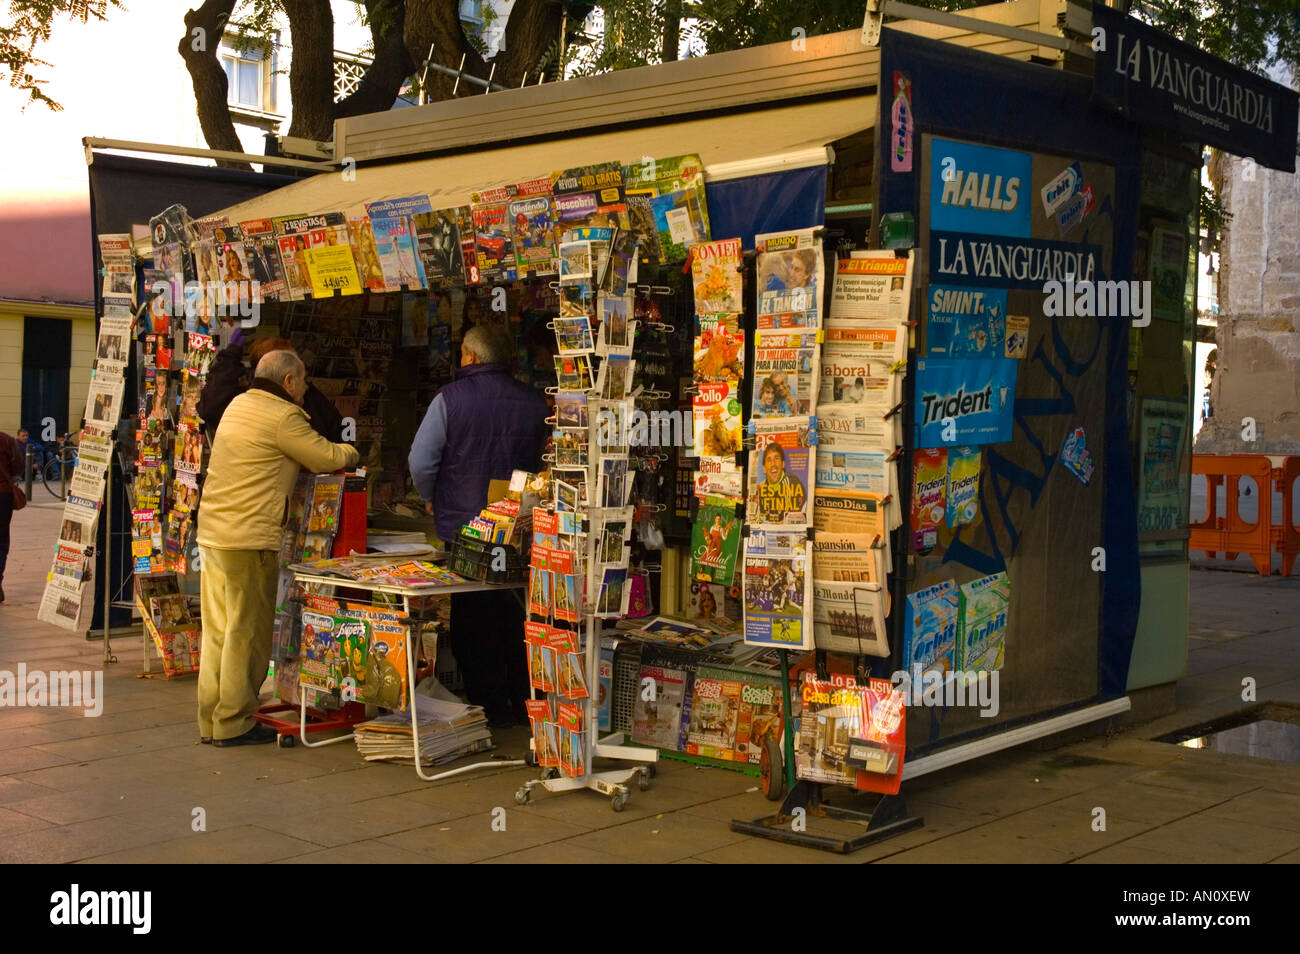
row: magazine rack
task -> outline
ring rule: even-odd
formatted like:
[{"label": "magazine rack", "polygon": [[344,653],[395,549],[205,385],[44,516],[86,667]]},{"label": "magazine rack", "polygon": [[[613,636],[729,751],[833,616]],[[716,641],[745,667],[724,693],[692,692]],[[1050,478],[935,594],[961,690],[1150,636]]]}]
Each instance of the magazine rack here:
[{"label": "magazine rack", "polygon": [[[847,854],[879,841],[924,825],[921,817],[908,815],[903,796],[874,793],[849,793],[840,787],[795,778],[795,750],[790,689],[788,650],[781,650],[785,757],[782,765],[775,762],[781,756],[774,746],[765,751],[766,772],[780,774],[787,791],[780,808],[774,813],[748,821],[732,819],[731,830],[790,844]],[[837,824],[831,832],[808,831],[806,823],[810,818],[828,819]],[[845,798],[859,804],[831,804],[826,800],[827,788],[845,791]],[[775,779],[764,778],[766,785],[775,785]]]},{"label": "magazine rack", "polygon": [[[436,774],[426,774],[421,763],[420,742],[417,708],[415,645],[421,638],[429,618],[413,605],[413,600],[434,597],[445,597],[479,591],[517,591],[523,589],[524,583],[492,584],[470,580],[452,584],[409,585],[352,580],[313,572],[310,564],[297,564],[289,567],[296,583],[310,584],[328,588],[331,592],[337,588],[366,591],[372,599],[376,593],[398,597],[407,621],[406,649],[408,694],[407,702],[411,717],[412,733],[412,750],[416,774],[424,781],[435,781],[481,769],[525,765],[526,761],[498,759],[475,763]],[[305,693],[300,692],[297,737],[305,747],[314,748],[354,739],[353,732],[316,742],[307,741],[308,732],[348,727],[348,723],[325,723],[309,726],[307,721],[308,709]],[[291,723],[289,731],[282,734],[276,743],[286,747],[293,744],[295,737]],[[281,724],[267,715],[258,720],[276,726]]]}]

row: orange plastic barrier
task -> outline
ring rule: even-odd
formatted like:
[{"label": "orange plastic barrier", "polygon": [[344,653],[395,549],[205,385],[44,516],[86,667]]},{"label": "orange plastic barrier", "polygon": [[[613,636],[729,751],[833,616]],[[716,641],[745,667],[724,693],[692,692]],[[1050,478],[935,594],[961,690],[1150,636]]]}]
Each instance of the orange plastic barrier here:
[{"label": "orange plastic barrier", "polygon": [[[1271,575],[1272,533],[1272,483],[1273,469],[1268,457],[1261,455],[1194,455],[1192,459],[1192,473],[1205,475],[1207,483],[1207,514],[1205,520],[1190,525],[1189,550],[1202,550],[1212,559],[1222,551],[1230,561],[1242,553],[1248,554],[1260,575]],[[1238,510],[1238,483],[1242,477],[1250,477],[1255,481],[1258,497],[1258,520],[1253,523],[1244,522]],[[1217,515],[1217,488],[1226,481],[1226,514]]]},{"label": "orange plastic barrier", "polygon": [[1293,502],[1297,479],[1300,480],[1300,457],[1290,456],[1284,459],[1282,467],[1273,469],[1273,478],[1282,496],[1281,526],[1272,527],[1272,541],[1275,549],[1281,556],[1282,562],[1281,571],[1283,576],[1289,576],[1293,570],[1300,551],[1300,532],[1296,528]]}]

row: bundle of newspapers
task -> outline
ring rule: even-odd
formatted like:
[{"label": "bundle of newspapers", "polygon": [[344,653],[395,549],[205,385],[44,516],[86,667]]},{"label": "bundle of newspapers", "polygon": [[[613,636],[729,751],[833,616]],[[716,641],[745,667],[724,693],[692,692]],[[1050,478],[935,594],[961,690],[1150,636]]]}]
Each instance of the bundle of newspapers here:
[{"label": "bundle of newspapers", "polygon": [[[493,746],[482,707],[440,700],[416,694],[416,710],[420,736],[420,764],[426,767],[451,761],[464,755],[490,750]],[[414,763],[411,714],[395,712],[358,724],[354,734],[359,754],[368,761],[394,761],[409,764]]]}]

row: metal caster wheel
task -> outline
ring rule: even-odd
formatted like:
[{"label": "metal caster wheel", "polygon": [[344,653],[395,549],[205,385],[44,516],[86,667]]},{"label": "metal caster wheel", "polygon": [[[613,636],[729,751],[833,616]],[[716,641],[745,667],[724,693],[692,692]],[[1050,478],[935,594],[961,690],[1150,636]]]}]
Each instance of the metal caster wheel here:
[{"label": "metal caster wheel", "polygon": [[531,796],[531,790],[527,788],[521,788],[515,792],[515,800],[518,805],[526,805],[530,802]]},{"label": "metal caster wheel", "polygon": [[761,752],[759,765],[761,790],[768,801],[780,801],[784,795],[786,782],[781,747],[775,739],[769,738],[765,742]]},{"label": "metal caster wheel", "polygon": [[651,785],[651,772],[643,770],[638,773],[638,784],[640,791],[644,792],[649,790]]},{"label": "metal caster wheel", "polygon": [[296,737],[289,735],[281,735],[277,737],[277,747],[282,748],[291,748],[295,746],[296,742]]},{"label": "metal caster wheel", "polygon": [[614,812],[621,812],[625,810],[629,796],[625,793],[619,793],[611,797],[611,805]]}]

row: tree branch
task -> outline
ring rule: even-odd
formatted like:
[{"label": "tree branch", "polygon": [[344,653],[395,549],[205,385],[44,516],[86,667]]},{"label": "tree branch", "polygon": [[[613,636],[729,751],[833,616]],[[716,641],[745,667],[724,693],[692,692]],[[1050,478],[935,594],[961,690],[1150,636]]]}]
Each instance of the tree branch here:
[{"label": "tree branch", "polygon": [[333,55],[334,23],[329,0],[280,0],[290,24],[291,57],[290,68],[290,92],[293,118],[287,135],[319,141],[328,141],[333,138],[334,88]]},{"label": "tree branch", "polygon": [[334,117],[338,118],[386,110],[391,108],[404,83],[414,73],[415,67],[404,43],[403,27],[406,16],[405,0],[364,0],[375,53],[373,61],[354,91],[334,105]]},{"label": "tree branch", "polygon": [[[242,152],[243,146],[238,136],[227,105],[228,91],[227,78],[217,56],[225,26],[235,5],[235,0],[206,0],[197,10],[190,10],[184,15],[185,33],[177,47],[190,75],[201,129],[208,147],[212,149]],[[228,160],[218,160],[217,165],[228,168],[251,169],[250,164]]]}]

